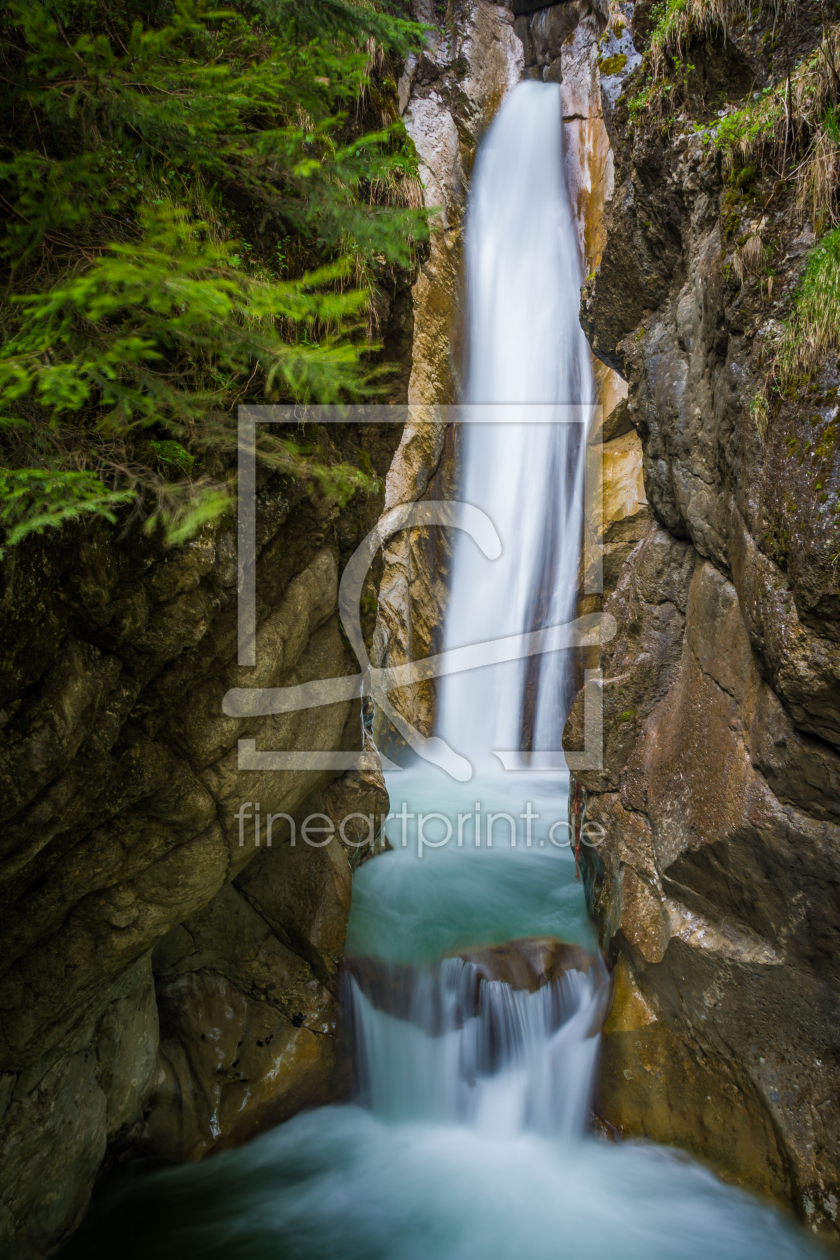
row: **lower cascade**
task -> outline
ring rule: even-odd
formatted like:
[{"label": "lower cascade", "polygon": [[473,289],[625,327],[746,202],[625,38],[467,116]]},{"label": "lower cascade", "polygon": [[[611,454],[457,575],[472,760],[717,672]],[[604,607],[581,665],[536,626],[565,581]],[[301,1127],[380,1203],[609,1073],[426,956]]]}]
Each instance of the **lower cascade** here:
[{"label": "lower cascade", "polygon": [[[568,783],[560,773],[527,776],[493,769],[492,752],[516,748],[526,726],[536,749],[557,748],[568,702],[568,662],[556,652],[535,675],[520,665],[450,679],[443,693],[441,731],[478,770],[472,782],[456,783],[441,770],[415,763],[387,775],[394,817],[386,826],[392,850],[363,865],[355,876],[343,992],[354,1071],[355,1101],[305,1112],[246,1146],[193,1165],[128,1172],[117,1180],[61,1254],[69,1259],[156,1254],[164,1258],[386,1260],[603,1260],[770,1260],[814,1254],[815,1244],[777,1210],[721,1180],[688,1156],[643,1142],[616,1142],[590,1125],[599,1036],[609,999],[609,981],[586,916],[566,827]],[[512,93],[487,136],[474,181],[468,257],[473,341],[467,393],[470,402],[579,403],[591,392],[585,345],[577,323],[578,261],[563,181],[560,96],[557,86],[525,83]],[[480,426],[466,438],[465,498],[500,505],[499,532],[513,540],[500,578],[489,577],[484,594],[472,581],[475,557],[456,551],[455,594],[445,635],[450,646],[538,628],[573,616],[580,544],[582,442],[548,425],[519,438],[495,434],[490,459]],[[554,314],[525,311],[536,275]],[[444,838],[439,826],[461,813],[469,824]],[[527,241],[516,242],[517,214],[527,212]]]},{"label": "lower cascade", "polygon": [[530,992],[500,980],[482,978],[480,966],[466,958],[451,958],[430,970],[419,970],[402,985],[402,1010],[378,1009],[354,976],[350,981],[360,1092],[374,1113],[387,1119],[457,1121],[491,1137],[504,1137],[527,1131],[566,1138],[580,1135],[584,1127],[597,1046],[593,1033],[603,1017],[604,983],[595,965],[589,974],[574,970]]}]

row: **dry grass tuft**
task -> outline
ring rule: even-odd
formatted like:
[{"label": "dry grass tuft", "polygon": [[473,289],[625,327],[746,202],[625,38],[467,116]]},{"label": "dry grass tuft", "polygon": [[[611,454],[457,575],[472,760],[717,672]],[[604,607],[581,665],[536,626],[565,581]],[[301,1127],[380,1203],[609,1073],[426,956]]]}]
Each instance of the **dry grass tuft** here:
[{"label": "dry grass tuft", "polygon": [[696,32],[705,33],[714,28],[721,28],[727,33],[735,19],[750,14],[750,0],[667,0],[663,14],[652,35],[650,47],[651,66],[655,80],[664,77],[667,69],[667,58],[676,56],[682,59],[688,38]]},{"label": "dry grass tuft", "polygon": [[761,232],[763,227],[763,222],[756,231],[752,233],[742,247],[737,251],[734,261],[734,269],[740,284],[743,285],[746,276],[758,274],[762,269],[764,254],[764,244]]},{"label": "dry grass tuft", "polygon": [[727,153],[727,165],[732,171],[748,163],[764,168],[775,167],[779,178],[792,178],[795,183],[794,211],[799,219],[811,218],[817,229],[838,222],[838,194],[840,190],[840,119],[837,114],[840,94],[840,27],[839,23],[826,29],[819,46],[795,68],[790,78],[765,91],[743,108],[726,115],[715,129],[716,143]]}]

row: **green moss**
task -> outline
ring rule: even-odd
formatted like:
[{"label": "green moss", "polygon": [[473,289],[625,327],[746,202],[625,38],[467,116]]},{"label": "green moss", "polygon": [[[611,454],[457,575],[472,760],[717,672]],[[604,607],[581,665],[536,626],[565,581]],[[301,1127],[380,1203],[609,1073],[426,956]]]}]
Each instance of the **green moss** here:
[{"label": "green moss", "polygon": [[606,77],[620,73],[626,65],[628,59],[625,54],[618,54],[611,57],[599,59],[598,65],[602,75]]},{"label": "green moss", "polygon": [[827,427],[819,442],[815,448],[815,454],[820,460],[830,458],[835,448],[837,431],[835,423],[831,423]]},{"label": "green moss", "polygon": [[162,470],[173,470],[188,475],[192,472],[195,464],[195,457],[191,454],[178,442],[174,440],[166,440],[160,441],[152,439],[148,444]]},{"label": "green moss", "polygon": [[734,179],[736,186],[742,188],[750,185],[755,180],[757,173],[756,168],[751,165],[746,165],[740,169]]}]

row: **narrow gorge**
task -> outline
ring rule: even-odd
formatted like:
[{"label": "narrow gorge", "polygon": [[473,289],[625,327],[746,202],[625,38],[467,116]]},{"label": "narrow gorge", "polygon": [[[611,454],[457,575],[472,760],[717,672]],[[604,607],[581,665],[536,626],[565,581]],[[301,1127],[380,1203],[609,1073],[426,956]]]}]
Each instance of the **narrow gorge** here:
[{"label": "narrow gorge", "polygon": [[[231,99],[246,99],[243,74],[266,56],[263,93],[230,123],[217,101],[201,114],[201,79],[171,91],[190,103],[190,134],[224,113],[224,168],[167,162],[156,208],[180,179],[194,200],[138,262],[138,279],[114,271],[118,300],[89,311],[74,295],[65,326],[121,341],[96,373],[96,407],[153,336],[136,312],[161,311],[178,334],[200,309],[201,409],[223,394],[234,440],[220,438],[219,421],[176,430],[154,376],[183,373],[182,359],[146,370],[104,421],[73,421],[102,436],[89,456],[68,462],[67,482],[95,468],[104,506],[52,508],[46,490],[21,529],[17,478],[47,466],[46,437],[0,469],[0,1253],[11,1258],[811,1257],[836,1248],[840,1228],[840,25],[822,0],[413,0],[409,36],[389,5],[371,5],[363,35],[340,24],[356,5],[279,9],[291,70],[266,51],[272,16],[243,8],[237,35],[217,15],[172,18],[192,57],[222,78],[220,41],[232,39]],[[63,351],[17,343],[0,365],[12,435],[50,402]],[[121,43],[131,74],[116,80],[117,25],[87,40],[42,6],[57,48],[87,58],[115,101],[165,48]],[[220,505],[166,518],[168,495],[219,495]],[[225,360],[208,328],[246,328],[247,349]],[[113,417],[128,404],[154,416],[124,440]],[[35,402],[22,389],[30,360],[52,373]],[[268,166],[277,106],[287,169]],[[280,188],[292,208],[274,216],[255,190]],[[168,252],[190,261],[161,298]],[[315,92],[338,92],[320,122]],[[130,233],[112,248],[134,266]]]}]

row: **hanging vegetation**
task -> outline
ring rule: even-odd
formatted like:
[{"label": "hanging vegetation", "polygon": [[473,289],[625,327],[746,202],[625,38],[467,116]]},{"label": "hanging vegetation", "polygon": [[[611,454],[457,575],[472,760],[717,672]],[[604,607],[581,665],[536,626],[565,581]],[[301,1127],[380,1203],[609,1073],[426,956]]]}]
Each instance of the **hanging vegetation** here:
[{"label": "hanging vegetation", "polygon": [[[382,10],[337,0],[236,0],[219,9],[199,0],[9,0],[0,18],[0,264],[3,292],[0,326],[0,518],[7,544],[82,513],[135,519],[179,542],[227,508],[237,405],[247,401],[338,401],[377,396],[384,370],[373,362],[367,311],[377,268],[408,267],[427,232],[414,149],[395,110],[370,108],[377,70],[422,42],[421,28]],[[341,499],[371,481],[363,471],[324,463],[322,456],[288,437],[261,438],[261,458]]]}]

